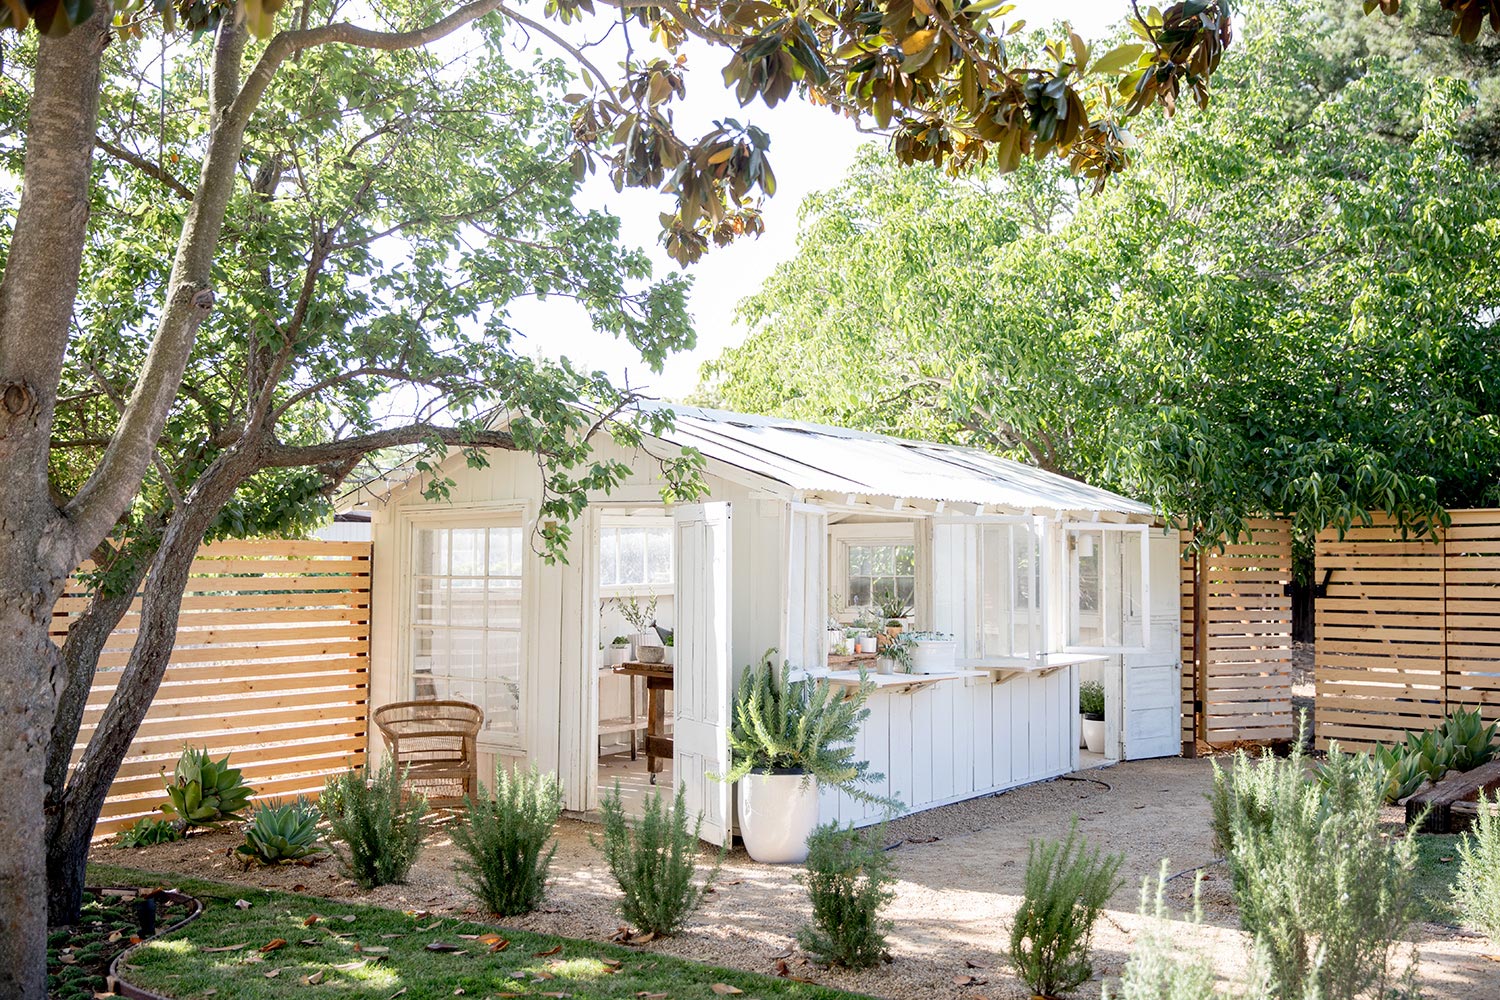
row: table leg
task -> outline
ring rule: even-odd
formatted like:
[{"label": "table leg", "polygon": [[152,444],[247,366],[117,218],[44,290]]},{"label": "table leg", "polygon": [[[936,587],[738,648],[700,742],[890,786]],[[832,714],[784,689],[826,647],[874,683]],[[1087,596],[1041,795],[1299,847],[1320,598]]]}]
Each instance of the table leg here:
[{"label": "table leg", "polygon": [[629,707],[631,727],[628,733],[630,744],[630,758],[633,762],[638,759],[637,745],[638,741],[638,731],[634,728],[637,717],[638,706],[637,701],[637,677],[627,677],[629,689]]},{"label": "table leg", "polygon": [[653,688],[648,685],[647,756],[648,770],[653,776],[662,769],[661,760],[652,753],[653,743],[650,736],[665,736],[665,702],[664,691],[659,688]]}]

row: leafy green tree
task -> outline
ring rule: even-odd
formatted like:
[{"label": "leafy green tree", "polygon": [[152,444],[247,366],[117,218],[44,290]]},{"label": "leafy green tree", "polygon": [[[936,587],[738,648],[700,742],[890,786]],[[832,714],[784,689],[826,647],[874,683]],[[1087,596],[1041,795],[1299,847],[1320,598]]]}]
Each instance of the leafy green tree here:
[{"label": "leafy green tree", "polygon": [[1312,4],[1262,4],[1246,12],[1244,58],[1221,69],[1210,109],[1141,137],[1139,167],[1099,197],[1080,199],[1075,179],[1048,165],[956,182],[869,151],[842,186],[807,203],[798,254],[740,307],[750,338],[706,367],[702,398],[732,406],[987,447],[1136,496],[1219,537],[1235,532],[1245,515],[1277,511],[1292,516],[1302,537],[1377,509],[1401,512],[1418,524],[1441,508],[1500,500],[1500,393],[1496,381],[1500,276],[1489,248],[1500,225],[1500,184],[1464,130],[1475,107],[1468,87],[1372,54],[1313,99],[1305,81],[1322,76],[1340,25]]}]

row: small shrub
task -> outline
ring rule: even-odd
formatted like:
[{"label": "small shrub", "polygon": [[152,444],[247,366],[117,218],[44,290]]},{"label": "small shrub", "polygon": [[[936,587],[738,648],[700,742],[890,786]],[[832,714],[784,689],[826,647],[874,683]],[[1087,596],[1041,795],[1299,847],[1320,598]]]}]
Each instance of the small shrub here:
[{"label": "small shrub", "polygon": [[809,838],[805,874],[799,878],[807,886],[813,909],[813,921],[800,929],[797,937],[803,948],[819,962],[863,969],[879,963],[885,952],[885,937],[891,922],[881,919],[878,912],[894,895],[889,886],[893,879],[889,857],[882,847],[880,833],[868,834],[831,823],[818,827]]},{"label": "small shrub", "polygon": [[1411,833],[1399,838],[1382,837],[1380,813],[1387,777],[1364,756],[1345,754],[1334,744],[1316,780],[1311,780],[1299,743],[1294,743],[1291,756],[1283,760],[1268,754],[1256,763],[1241,751],[1228,773],[1216,767],[1216,789],[1221,788],[1227,814],[1227,858],[1242,926],[1253,935],[1266,975],[1267,995],[1278,1000],[1298,1000],[1314,992],[1325,1000],[1383,997],[1402,982],[1392,971],[1395,952],[1413,917],[1412,883],[1415,846]]},{"label": "small shrub", "polygon": [[1023,898],[1010,932],[1010,958],[1019,978],[1036,994],[1053,997],[1070,991],[1093,976],[1091,953],[1093,924],[1120,883],[1117,875],[1123,855],[1102,856],[1098,848],[1090,849],[1078,834],[1075,820],[1065,841],[1031,842],[1025,876]]},{"label": "small shrub", "polygon": [[555,776],[541,774],[534,765],[529,771],[513,771],[501,764],[497,768],[493,793],[482,790],[478,801],[466,800],[467,812],[466,820],[453,828],[453,841],[468,858],[454,864],[469,889],[492,912],[506,917],[534,911],[543,899],[548,872],[557,846],[551,835],[561,812],[561,788]]},{"label": "small shrub", "polygon": [[626,819],[618,785],[602,802],[603,830],[602,849],[609,867],[624,896],[618,907],[624,919],[639,930],[662,936],[678,931],[701,903],[703,896],[718,874],[717,862],[701,887],[695,880],[701,813],[689,828],[684,785],[679,785],[672,807],[664,806],[659,789],[645,799],[645,813],[634,826]]},{"label": "small shrub", "polygon": [[161,807],[167,815],[176,817],[180,832],[185,833],[190,826],[210,827],[241,819],[240,812],[248,803],[254,791],[242,781],[242,771],[229,767],[229,755],[218,761],[211,760],[206,749],[184,747],[172,776],[165,781],[169,801]]},{"label": "small shrub", "polygon": [[344,872],[364,889],[402,882],[421,851],[422,841],[421,820],[427,809],[425,797],[405,792],[404,774],[389,756],[370,781],[364,768],[329,777],[319,804],[330,825],[330,836]]},{"label": "small shrub", "polygon": [[114,843],[117,848],[140,848],[173,842],[182,838],[182,833],[177,825],[166,819],[150,817],[141,817],[135,825],[121,832]]},{"label": "small shrub", "polygon": [[251,814],[244,831],[244,842],[237,849],[237,853],[265,864],[277,864],[301,860],[323,852],[317,828],[321,815],[319,808],[300,795],[293,803],[264,803]]},{"label": "small shrub", "polygon": [[1474,826],[1458,843],[1459,868],[1453,892],[1455,905],[1464,923],[1486,935],[1491,941],[1500,942],[1500,819],[1492,811],[1500,808],[1500,794],[1488,801],[1482,793],[1479,800],[1479,816]]}]

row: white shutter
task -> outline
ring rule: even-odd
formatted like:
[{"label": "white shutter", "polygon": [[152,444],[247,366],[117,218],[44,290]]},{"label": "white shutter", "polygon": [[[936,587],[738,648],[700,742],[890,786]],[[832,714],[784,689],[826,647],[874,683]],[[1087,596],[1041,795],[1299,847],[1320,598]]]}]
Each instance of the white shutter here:
[{"label": "white shutter", "polygon": [[[1181,666],[1180,619],[1176,602],[1159,601],[1161,613],[1151,616],[1148,647],[1145,651],[1123,655],[1124,755],[1127,760],[1179,755],[1181,749],[1180,708],[1180,670]],[[1172,593],[1178,585],[1179,538],[1175,530],[1150,529],[1148,534],[1150,579],[1149,588],[1158,593]]]},{"label": "white shutter", "polygon": [[726,773],[730,767],[728,739],[733,676],[731,648],[731,508],[728,502],[678,506],[675,510],[675,591],[677,629],[675,634],[673,772],[676,782],[685,786],[685,800],[691,814],[702,813],[702,838],[716,844],[726,844],[731,832],[730,786],[709,776]]},{"label": "white shutter", "polygon": [[786,611],[781,646],[786,660],[792,667],[816,673],[826,669],[827,575],[827,518],[825,512],[815,507],[793,504],[788,519]]}]

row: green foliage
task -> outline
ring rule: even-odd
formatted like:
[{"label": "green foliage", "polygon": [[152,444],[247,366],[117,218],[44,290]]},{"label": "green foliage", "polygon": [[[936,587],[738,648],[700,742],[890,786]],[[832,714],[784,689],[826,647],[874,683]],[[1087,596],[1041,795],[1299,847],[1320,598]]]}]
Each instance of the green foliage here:
[{"label": "green foliage", "polygon": [[861,785],[883,779],[883,774],[870,772],[868,762],[855,760],[854,740],[870,711],[864,706],[874,685],[865,682],[848,698],[824,679],[789,681],[785,662],[778,670],[773,661],[775,650],[768,650],[761,662],[745,669],[733,706],[733,722],[729,737],[733,765],[721,779],[730,783],[754,771],[800,771],[827,788],[835,788],[860,801],[874,802],[898,811],[899,802],[874,795]]},{"label": "green foliage", "polygon": [[1102,719],[1105,712],[1105,694],[1103,684],[1097,681],[1087,681],[1080,684],[1079,695],[1079,712],[1086,716]]},{"label": "green foliage", "polygon": [[887,625],[897,625],[913,611],[910,603],[902,599],[892,590],[888,590],[878,597],[876,604],[880,617],[885,620]]},{"label": "green foliage", "polygon": [[696,882],[696,865],[702,816],[690,820],[685,801],[685,785],[679,785],[672,806],[665,805],[659,788],[645,799],[643,815],[634,824],[626,817],[618,785],[602,801],[603,838],[593,842],[602,849],[609,868],[623,895],[618,907],[622,917],[638,930],[666,937],[680,929],[698,906],[718,875],[717,861],[701,885]]},{"label": "green foliage", "polygon": [[914,663],[915,641],[909,636],[903,632],[888,639],[884,644],[877,647],[877,653],[880,658],[891,660],[897,672],[910,672]]},{"label": "green foliage", "polygon": [[165,781],[169,801],[161,807],[167,816],[175,816],[180,829],[185,832],[189,827],[210,827],[240,819],[240,812],[248,803],[253,790],[243,782],[240,769],[229,767],[229,754],[217,761],[212,760],[204,748],[185,747],[176,765],[173,776]]},{"label": "green foliage", "polygon": [[133,826],[121,832],[114,843],[117,848],[139,848],[174,842],[182,838],[183,832],[177,824],[167,819],[151,817],[141,817]]},{"label": "green foliage", "polygon": [[[1439,517],[1439,507],[1488,506],[1500,500],[1500,334],[1484,308],[1500,300],[1500,262],[1487,257],[1500,215],[1500,178],[1475,151],[1467,127],[1475,111],[1468,85],[1439,79],[1408,55],[1454,48],[1411,24],[1387,44],[1357,43],[1330,9],[1349,0],[1239,5],[1243,37],[1214,80],[1219,94],[1209,111],[1170,124],[1138,122],[1137,169],[1097,197],[1082,197],[1067,173],[1040,163],[970,182],[895,163],[883,150],[866,151],[841,185],[806,200],[798,249],[739,310],[750,336],[705,367],[699,399],[732,408],[981,447],[1133,496],[1199,527],[1199,540],[1232,536],[1250,513],[1285,512],[1304,546],[1322,527],[1356,525],[1368,510],[1389,510],[1417,528]],[[1483,78],[1493,96],[1500,73],[1493,59],[1460,75]]]},{"label": "green foliage", "polygon": [[505,917],[523,914],[536,909],[544,896],[548,871],[557,846],[552,834],[561,810],[561,787],[555,775],[540,773],[534,764],[529,771],[514,771],[502,764],[497,766],[493,793],[482,792],[478,801],[466,800],[467,812],[464,821],[452,828],[453,841],[467,857],[454,865],[464,877],[468,888],[489,910]]},{"label": "green foliage", "polygon": [[829,823],[816,828],[807,840],[808,852],[804,873],[798,877],[807,887],[813,910],[812,921],[798,930],[798,942],[816,961],[864,969],[878,964],[885,956],[886,934],[892,924],[880,916],[880,910],[895,896],[889,885],[894,881],[890,859],[882,844],[883,827],[865,831]]},{"label": "green foliage", "polygon": [[1478,817],[1468,833],[1459,840],[1457,847],[1459,867],[1453,894],[1455,907],[1466,925],[1483,933],[1493,942],[1500,942],[1500,815],[1500,793],[1491,800],[1481,793],[1478,803]]},{"label": "green foliage", "polygon": [[1089,849],[1085,840],[1078,835],[1076,818],[1065,841],[1030,842],[1022,900],[1010,932],[1009,958],[1018,976],[1035,994],[1051,997],[1069,992],[1093,976],[1091,952],[1093,925],[1120,884],[1118,873],[1124,855],[1101,856],[1100,848]]},{"label": "green foliage", "polygon": [[1399,838],[1382,837],[1381,812],[1387,777],[1363,755],[1344,753],[1334,744],[1316,779],[1312,778],[1298,741],[1286,760],[1268,753],[1254,761],[1241,750],[1227,771],[1215,764],[1216,795],[1222,794],[1228,830],[1216,834],[1223,840],[1242,926],[1252,934],[1265,966],[1269,993],[1273,1000],[1299,1000],[1315,989],[1323,1000],[1387,997],[1387,990],[1400,987],[1404,978],[1394,969],[1396,952],[1414,914],[1413,873],[1416,849],[1411,831]]},{"label": "green foliage", "polygon": [[244,830],[244,842],[237,849],[237,853],[265,864],[276,864],[301,860],[323,852],[317,826],[323,815],[318,807],[300,795],[295,801],[288,803],[264,803],[251,813]]},{"label": "green foliage", "polygon": [[1447,754],[1449,767],[1462,773],[1486,763],[1495,757],[1500,748],[1494,741],[1499,724],[1485,724],[1479,710],[1466,711],[1462,709],[1455,709],[1436,728],[1435,735]]},{"label": "green foliage", "polygon": [[405,770],[398,769],[389,754],[371,779],[364,767],[328,777],[319,804],[329,824],[329,835],[344,872],[364,889],[403,882],[422,849],[422,820],[427,810],[426,799],[404,788]]}]

